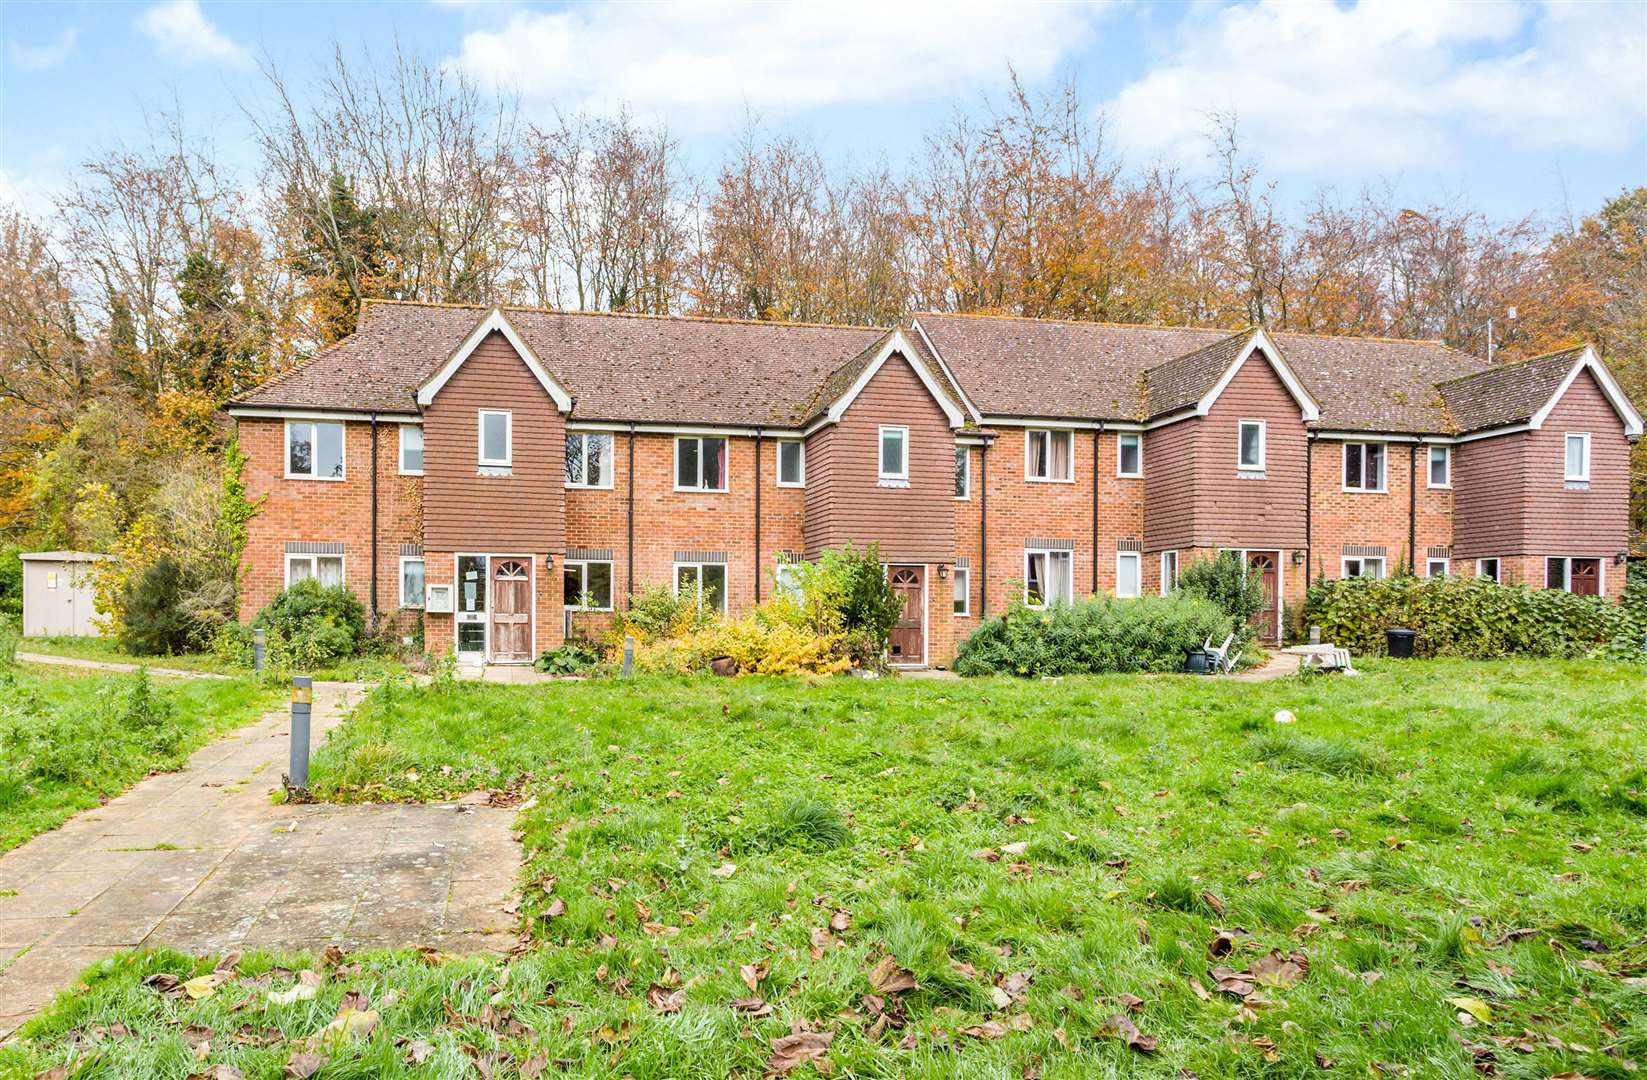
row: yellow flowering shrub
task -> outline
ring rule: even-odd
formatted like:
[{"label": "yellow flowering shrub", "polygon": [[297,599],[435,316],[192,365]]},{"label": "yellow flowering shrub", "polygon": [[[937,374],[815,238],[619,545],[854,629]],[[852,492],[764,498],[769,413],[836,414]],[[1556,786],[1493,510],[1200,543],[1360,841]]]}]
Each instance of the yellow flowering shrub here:
[{"label": "yellow flowering shrub", "polygon": [[849,670],[852,664],[843,649],[843,634],[819,636],[779,621],[762,620],[757,613],[740,619],[719,619],[675,637],[637,642],[635,662],[638,671],[688,673],[706,671],[714,660],[727,656],[735,663],[739,674],[783,675],[800,673],[837,674]]}]

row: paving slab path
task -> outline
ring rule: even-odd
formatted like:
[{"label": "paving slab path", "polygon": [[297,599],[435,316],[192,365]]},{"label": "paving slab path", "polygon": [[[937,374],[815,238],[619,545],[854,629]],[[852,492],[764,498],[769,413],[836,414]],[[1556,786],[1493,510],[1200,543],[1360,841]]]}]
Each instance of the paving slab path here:
[{"label": "paving slab path", "polygon": [[[0,1042],[94,962],[123,948],[165,946],[196,954],[244,947],[305,949],[383,947],[430,944],[448,953],[508,949],[514,942],[514,918],[503,909],[515,888],[520,859],[511,810],[466,803],[415,805],[273,805],[289,755],[289,709],[282,708],[199,749],[182,772],[152,775],[111,801],[0,856]],[[311,733],[317,746],[365,690],[359,684],[321,683],[315,685]],[[99,670],[132,670],[132,666],[88,661]]]}]

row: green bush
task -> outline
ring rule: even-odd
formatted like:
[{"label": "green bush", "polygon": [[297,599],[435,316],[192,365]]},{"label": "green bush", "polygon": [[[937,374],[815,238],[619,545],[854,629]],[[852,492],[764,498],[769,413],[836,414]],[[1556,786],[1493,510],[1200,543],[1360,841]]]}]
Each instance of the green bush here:
[{"label": "green bush", "polygon": [[4,612],[0,617],[0,669],[10,668],[15,664],[21,633],[20,617]]},{"label": "green bush", "polygon": [[1208,636],[1220,640],[1230,631],[1231,617],[1206,598],[1180,591],[1169,596],[1120,599],[1102,596],[1037,611],[1016,603],[1001,617],[987,620],[960,645],[953,669],[963,675],[1009,674],[1029,677],[1114,672],[1167,672],[1179,670],[1188,651],[1201,648]]},{"label": "green bush", "polygon": [[289,635],[278,629],[270,629],[266,638],[267,661],[270,669],[279,675],[312,671],[333,666],[358,654],[360,645],[358,633],[331,613],[323,613]]},{"label": "green bush", "polygon": [[119,638],[122,649],[134,655],[172,655],[186,651],[196,624],[182,606],[184,585],[181,566],[171,557],[162,557],[128,584],[124,602],[125,614]]},{"label": "green bush", "polygon": [[821,637],[843,634],[846,653],[856,667],[882,667],[890,632],[903,611],[903,597],[890,585],[877,543],[860,549],[849,543],[845,547],[826,549],[816,561],[793,563],[794,592],[779,591],[761,610],[766,622],[783,622]]},{"label": "green bush", "polygon": [[9,615],[20,617],[22,612],[22,563],[20,558],[21,550],[17,545],[7,545],[0,548],[0,616]]},{"label": "green bush", "polygon": [[228,665],[248,669],[253,666],[254,660],[252,627],[234,622],[226,622],[218,626],[213,633],[208,646],[208,652],[215,658]]},{"label": "green bush", "polygon": [[569,641],[559,647],[544,651],[533,664],[537,671],[554,674],[579,674],[595,669],[602,663],[602,656],[598,647],[591,642]]},{"label": "green bush", "polygon": [[1575,657],[1599,652],[1640,657],[1643,636],[1647,634],[1647,588],[1635,582],[1626,590],[1625,604],[1615,604],[1601,597],[1581,597],[1559,590],[1498,585],[1486,579],[1458,577],[1422,578],[1403,575],[1388,579],[1358,578],[1312,584],[1306,599],[1306,620],[1322,628],[1323,639],[1360,654],[1381,655],[1386,652],[1385,630],[1398,626],[1416,631],[1416,655],[1490,659],[1518,656]]},{"label": "green bush", "polygon": [[274,649],[274,637],[278,636],[289,653],[323,651],[334,660],[351,657],[358,652],[366,631],[366,620],[363,606],[357,597],[344,586],[323,587],[312,578],[288,587],[268,603],[254,618],[252,625],[269,631],[271,657]]},{"label": "green bush", "polygon": [[1252,624],[1253,616],[1265,606],[1265,596],[1261,577],[1249,572],[1235,552],[1223,551],[1214,558],[1199,560],[1184,568],[1179,577],[1177,590],[1187,594],[1200,596],[1210,601],[1230,617],[1240,639],[1244,643],[1251,640],[1256,631]]},{"label": "green bush", "polygon": [[714,619],[716,612],[703,603],[699,586],[682,586],[678,594],[669,585],[658,585],[630,595],[628,609],[620,614],[615,635],[620,639],[626,633],[633,633],[639,640],[661,640],[681,635],[706,626]]}]

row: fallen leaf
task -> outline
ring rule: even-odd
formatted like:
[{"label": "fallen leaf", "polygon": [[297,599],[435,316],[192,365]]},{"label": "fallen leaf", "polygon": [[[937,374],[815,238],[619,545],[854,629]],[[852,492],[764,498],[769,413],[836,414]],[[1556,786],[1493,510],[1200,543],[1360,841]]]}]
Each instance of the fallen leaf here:
[{"label": "fallen leaf", "polygon": [[729,878],[736,872],[737,868],[735,864],[731,862],[727,862],[711,871],[713,877],[724,880]]},{"label": "fallen leaf", "polygon": [[851,914],[845,910],[837,909],[832,916],[829,923],[830,929],[838,933],[846,931],[851,926]]},{"label": "fallen leaf", "polygon": [[755,1019],[763,1018],[771,1015],[773,1011],[772,1006],[761,998],[757,997],[735,999],[729,1003],[733,1010],[746,1014]]},{"label": "fallen leaf", "polygon": [[759,982],[765,978],[769,971],[769,965],[767,961],[762,961],[756,964],[747,964],[740,966],[739,973],[740,977],[753,993],[757,992]]},{"label": "fallen leaf", "polygon": [[267,998],[269,1003],[282,1005],[313,999],[322,980],[320,975],[312,970],[306,969],[298,973],[298,982],[287,991],[268,993]]},{"label": "fallen leaf", "polygon": [[1460,1018],[1466,1015],[1483,1023],[1491,1023],[1492,1015],[1490,1007],[1486,1002],[1479,998],[1471,997],[1450,997],[1445,1000],[1460,1011]]},{"label": "fallen leaf", "polygon": [[983,1040],[995,1040],[1004,1037],[1007,1028],[996,1020],[961,1028],[961,1033],[970,1037]]},{"label": "fallen leaf", "polygon": [[181,984],[184,991],[191,1000],[202,1000],[209,997],[215,993],[216,989],[231,977],[229,973],[220,971],[214,971],[205,975],[192,978]]},{"label": "fallen leaf", "polygon": [[1254,960],[1249,966],[1249,973],[1254,980],[1262,985],[1283,989],[1291,987],[1306,976],[1308,969],[1308,960],[1303,952],[1283,954],[1278,950],[1272,950],[1270,954]]},{"label": "fallen leaf", "polygon": [[888,994],[917,989],[917,983],[910,971],[900,967],[892,955],[883,956],[870,973],[869,978],[872,987],[877,993]]},{"label": "fallen leaf", "polygon": [[648,989],[645,998],[648,1004],[661,1014],[671,1014],[679,1011],[684,1001],[685,989],[669,990],[657,984],[652,984]]},{"label": "fallen leaf", "polygon": [[410,1064],[422,1064],[428,1059],[434,1049],[428,1041],[421,1039],[415,1039],[406,1044],[407,1048],[406,1061]]},{"label": "fallen leaf", "polygon": [[806,1062],[825,1063],[828,1049],[833,1037],[832,1033],[802,1031],[773,1039],[770,1044],[772,1052],[767,1064],[767,1072],[772,1075],[784,1075]]},{"label": "fallen leaf", "polygon": [[1223,915],[1225,911],[1225,903],[1219,895],[1209,890],[1205,890],[1200,893],[1201,901],[1216,914]]},{"label": "fallen leaf", "polygon": [[1016,856],[1022,855],[1027,851],[1028,841],[1019,841],[1012,843],[1002,845],[1001,852],[1007,855]]},{"label": "fallen leaf", "polygon": [[1116,995],[1116,1001],[1129,1011],[1134,1013],[1141,1012],[1145,1003],[1142,999],[1132,994],[1123,992],[1123,993]]},{"label": "fallen leaf", "polygon": [[971,853],[973,858],[989,862],[998,862],[1001,856],[999,852],[991,848],[983,848],[975,850]]},{"label": "fallen leaf", "polygon": [[326,1056],[310,1053],[294,1053],[285,1065],[284,1074],[289,1080],[303,1080],[314,1075],[327,1064],[329,1060]]},{"label": "fallen leaf", "polygon": [[825,928],[814,928],[809,935],[810,952],[813,960],[819,960],[829,948],[833,946],[835,941],[831,934]]},{"label": "fallen leaf", "polygon": [[1130,1047],[1144,1054],[1150,1054],[1155,1051],[1157,1044],[1155,1037],[1142,1033],[1125,1015],[1115,1014],[1108,1019],[1108,1027]]}]

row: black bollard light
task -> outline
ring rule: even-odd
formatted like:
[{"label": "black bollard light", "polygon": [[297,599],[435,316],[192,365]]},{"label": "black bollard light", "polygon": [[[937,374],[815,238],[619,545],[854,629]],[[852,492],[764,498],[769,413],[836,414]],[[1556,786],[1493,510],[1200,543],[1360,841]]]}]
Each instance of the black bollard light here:
[{"label": "black bollard light", "polygon": [[308,787],[311,712],[313,691],[311,676],[293,676],[291,714],[291,739],[288,783],[293,788],[304,789]]}]

